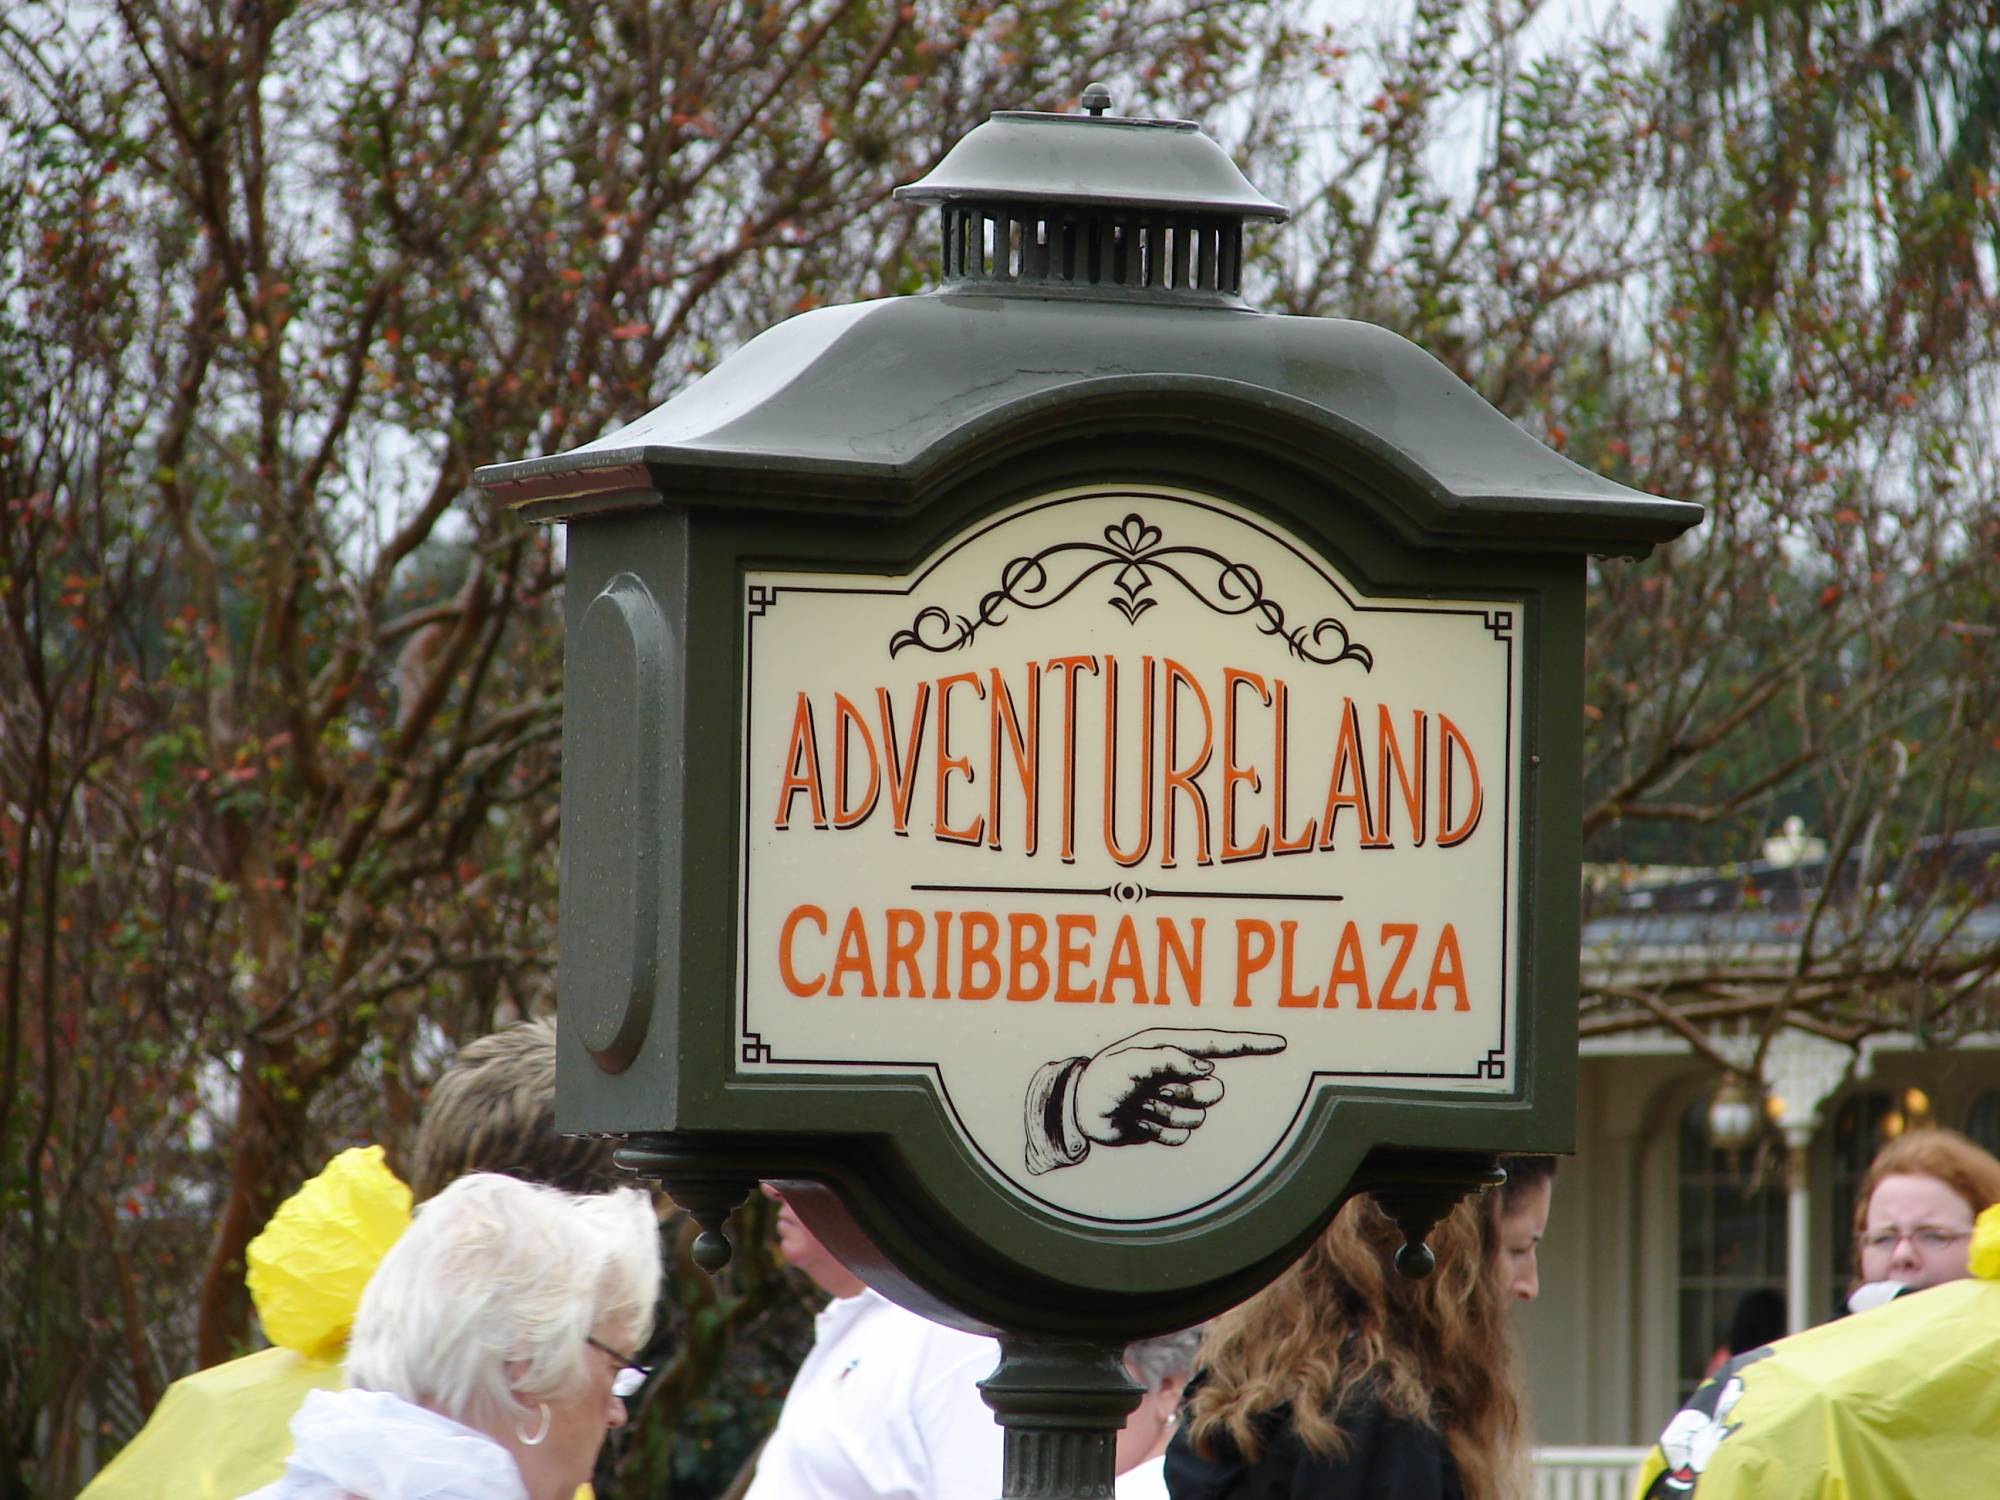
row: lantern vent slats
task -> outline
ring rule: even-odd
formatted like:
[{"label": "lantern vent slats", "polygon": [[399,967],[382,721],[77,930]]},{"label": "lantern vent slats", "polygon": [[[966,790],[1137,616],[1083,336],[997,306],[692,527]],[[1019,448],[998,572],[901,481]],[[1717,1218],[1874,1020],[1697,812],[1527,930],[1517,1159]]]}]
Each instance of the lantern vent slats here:
[{"label": "lantern vent slats", "polygon": [[1150,300],[1210,302],[1240,294],[1242,223],[1217,216],[1163,215],[1051,205],[999,205],[958,202],[941,208],[943,280],[947,287],[964,290],[971,284],[998,283],[1026,288],[1114,288],[1146,294]]}]

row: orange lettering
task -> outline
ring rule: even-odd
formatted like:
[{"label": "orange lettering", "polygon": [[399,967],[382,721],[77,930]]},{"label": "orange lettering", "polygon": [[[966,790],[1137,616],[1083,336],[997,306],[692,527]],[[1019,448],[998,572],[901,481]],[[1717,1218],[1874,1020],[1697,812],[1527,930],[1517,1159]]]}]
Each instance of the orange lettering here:
[{"label": "orange lettering", "polygon": [[1421,1008],[1427,1010],[1435,1009],[1434,1000],[1439,990],[1448,989],[1456,994],[1453,1010],[1462,1012],[1471,1009],[1466,988],[1463,962],[1454,927],[1451,923],[1445,923],[1432,963]]},{"label": "orange lettering", "polygon": [[1334,849],[1337,814],[1344,809],[1352,809],[1359,824],[1364,847],[1370,835],[1365,760],[1361,749],[1358,713],[1352,699],[1343,700],[1340,730],[1332,762],[1325,805],[1322,815],[1319,847],[1323,850]]},{"label": "orange lettering", "polygon": [[[1047,923],[1040,915],[1032,913],[1015,913],[1008,916],[1010,932],[1010,971],[1007,998],[1014,1001],[1032,1001],[1041,999],[1049,991],[1050,967],[1043,956],[1048,937]],[[1031,985],[1024,977],[1030,971],[1036,976]],[[1032,932],[1032,942],[1026,936]]]},{"label": "orange lettering", "polygon": [[1005,734],[1021,782],[1024,808],[1023,853],[1032,857],[1037,851],[1038,835],[1039,676],[1029,667],[1027,699],[1027,725],[1024,732],[1011,695],[998,668],[991,668],[989,705],[990,761],[987,825],[989,847],[1001,848],[1002,739]]},{"label": "orange lettering", "polygon": [[947,982],[950,950],[951,912],[939,910],[933,913],[936,937],[936,949],[932,993],[937,998],[950,998]]},{"label": "orange lettering", "polygon": [[1413,742],[1417,762],[1414,787],[1395,735],[1392,712],[1387,705],[1378,705],[1377,801],[1373,835],[1364,841],[1364,847],[1392,847],[1390,784],[1392,769],[1410,823],[1412,847],[1423,847],[1426,835],[1425,805],[1427,790],[1427,757],[1425,753],[1428,715],[1421,710],[1413,710]]},{"label": "orange lettering", "polygon": [[1254,842],[1240,845],[1235,838],[1236,816],[1234,794],[1237,784],[1247,782],[1252,794],[1261,790],[1261,779],[1254,768],[1240,768],[1236,762],[1237,687],[1247,684],[1252,687],[1266,707],[1271,706],[1272,696],[1261,675],[1226,667],[1223,673],[1224,715],[1220,845],[1221,859],[1225,862],[1262,858],[1268,850],[1269,832],[1268,826],[1259,825]]},{"label": "orange lettering", "polygon": [[[1209,846],[1209,808],[1204,790],[1195,780],[1210,762],[1213,742],[1213,718],[1208,699],[1191,672],[1179,662],[1165,658],[1166,693],[1164,762],[1165,768],[1162,796],[1162,868],[1176,867],[1175,800],[1177,791],[1188,799],[1194,808],[1196,864],[1212,864]],[[1182,686],[1192,690],[1202,721],[1201,747],[1191,764],[1177,767],[1178,722],[1177,689]]]},{"label": "orange lettering", "polygon": [[[1440,779],[1442,783],[1436,844],[1442,848],[1453,847],[1466,841],[1477,828],[1483,807],[1483,796],[1476,763],[1468,740],[1448,716],[1440,714]],[[1454,802],[1454,747],[1463,753],[1466,770],[1470,783],[1469,808],[1463,821],[1454,826],[1451,821]]]},{"label": "orange lettering", "polygon": [[1233,1005],[1247,1008],[1251,1003],[1248,986],[1249,976],[1268,965],[1275,949],[1275,933],[1268,922],[1252,918],[1238,918],[1237,923],[1237,987]]},{"label": "orange lettering", "polygon": [[951,827],[948,822],[949,779],[954,772],[961,774],[969,785],[975,781],[969,758],[950,756],[949,748],[950,706],[949,697],[952,687],[970,684],[982,700],[986,691],[975,673],[963,673],[939,679],[936,745],[934,833],[941,840],[978,845],[982,841],[984,830],[984,815],[975,816],[971,824],[963,828]]},{"label": "orange lettering", "polygon": [[1273,786],[1272,853],[1277,855],[1309,851],[1317,838],[1318,824],[1317,819],[1309,819],[1298,838],[1288,838],[1284,832],[1288,785],[1288,686],[1281,678],[1275,682],[1275,740]]},{"label": "orange lettering", "polygon": [[[960,998],[970,1000],[989,1000],[1000,990],[1001,969],[996,957],[999,934],[999,924],[992,914],[980,910],[960,913],[962,944],[959,991]],[[975,964],[985,969],[985,978],[975,984],[972,975]]]},{"label": "orange lettering", "polygon": [[1381,939],[1384,944],[1396,939],[1400,946],[1390,962],[1390,969],[1377,999],[1377,1008],[1385,1010],[1412,1010],[1416,1006],[1417,992],[1412,989],[1400,995],[1393,993],[1409,958],[1418,929],[1415,924],[1383,923],[1381,930]]},{"label": "orange lettering", "polygon": [[1135,841],[1129,849],[1120,846],[1116,831],[1119,762],[1118,747],[1117,670],[1114,656],[1105,656],[1105,712],[1103,822],[1105,848],[1121,866],[1134,866],[1143,860],[1151,847],[1156,709],[1152,656],[1142,656],[1141,716],[1144,724],[1140,732],[1138,815],[1138,828]]},{"label": "orange lettering", "polygon": [[1320,1003],[1320,991],[1316,987],[1302,994],[1295,992],[1293,988],[1294,948],[1298,922],[1290,920],[1281,922],[1281,979],[1278,1006],[1289,1008],[1317,1008]]},{"label": "orange lettering", "polygon": [[886,911],[885,971],[887,982],[885,994],[890,997],[900,997],[903,992],[899,980],[899,973],[907,973],[910,996],[923,999],[925,993],[917,965],[923,936],[923,919],[919,913],[911,909],[891,908]]},{"label": "orange lettering", "polygon": [[828,930],[826,915],[821,908],[811,905],[801,905],[790,912],[782,925],[778,941],[778,961],[781,977],[787,989],[795,995],[806,998],[816,994],[827,984],[824,973],[807,984],[802,981],[794,968],[792,946],[796,929],[802,921],[809,921],[817,926],[823,938]]},{"label": "orange lettering", "polygon": [[842,987],[843,977],[851,975],[858,979],[862,996],[872,997],[878,994],[872,961],[861,913],[858,908],[850,908],[839,942],[832,974],[832,981],[827,991],[829,996],[842,996],[845,992]]},{"label": "orange lettering", "polygon": [[1169,1003],[1166,978],[1168,962],[1170,955],[1180,975],[1186,997],[1190,1005],[1198,1007],[1201,999],[1202,950],[1206,918],[1197,917],[1192,919],[1193,940],[1192,953],[1182,944],[1176,924],[1169,918],[1157,918],[1158,949],[1157,953],[1158,989],[1155,997],[1156,1003]]},{"label": "orange lettering", "polygon": [[[1056,918],[1057,944],[1056,985],[1054,999],[1059,1002],[1088,1002],[1097,1000],[1098,987],[1094,980],[1080,986],[1073,977],[1076,966],[1088,964],[1090,957],[1090,938],[1095,936],[1096,919],[1088,915],[1060,914]],[[1076,941],[1080,933],[1084,941]]]},{"label": "orange lettering", "polygon": [[808,796],[813,826],[824,829],[827,824],[814,725],[808,697],[802,691],[797,697],[795,716],[786,757],[786,770],[781,783],[775,827],[781,830],[788,828],[792,801],[801,790]]},{"label": "orange lettering", "polygon": [[916,771],[930,696],[930,683],[924,680],[917,685],[915,709],[907,739],[899,756],[892,701],[886,689],[878,687],[876,692],[891,803],[893,833],[905,836],[916,783]]},{"label": "orange lettering", "polygon": [[1335,956],[1326,987],[1325,1007],[1338,1008],[1336,992],[1339,987],[1350,985],[1357,991],[1357,1009],[1372,1008],[1363,952],[1356,925],[1352,920],[1344,924],[1337,943]]},{"label": "orange lettering", "polygon": [[[840,829],[854,827],[865,821],[875,807],[881,784],[880,766],[873,740],[859,710],[845,695],[836,693],[834,697],[836,728],[834,754],[834,798],[833,827]],[[855,806],[849,806],[847,802],[850,729],[858,732],[868,760],[868,781],[866,793]]]},{"label": "orange lettering", "polygon": [[1063,725],[1060,860],[1067,864],[1075,861],[1075,799],[1077,764],[1076,746],[1077,692],[1077,673],[1086,667],[1094,674],[1099,670],[1095,656],[1071,656],[1051,659],[1044,664],[1043,670],[1063,673]]},{"label": "orange lettering", "polygon": [[1145,1004],[1150,998],[1165,1004],[1164,993],[1149,998],[1138,950],[1134,921],[1128,913],[1121,917],[1112,942],[1101,990],[1101,998],[1106,1004],[1115,1001],[1114,984],[1124,980],[1132,985],[1132,1003]]}]

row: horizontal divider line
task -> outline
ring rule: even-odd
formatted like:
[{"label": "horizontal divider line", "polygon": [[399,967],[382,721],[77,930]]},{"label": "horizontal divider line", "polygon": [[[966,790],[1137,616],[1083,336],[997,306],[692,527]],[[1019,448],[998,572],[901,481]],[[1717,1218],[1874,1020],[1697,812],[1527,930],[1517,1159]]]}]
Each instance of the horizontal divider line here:
[{"label": "horizontal divider line", "polygon": [[[1138,900],[1154,898],[1335,902],[1345,900],[1341,894],[1226,890],[1214,891],[1139,888],[1129,892],[1129,899]],[[913,892],[973,893],[985,894],[1097,896],[1117,899],[1120,894],[1118,887],[1050,887],[977,884],[925,884],[912,884],[908,889]]]}]

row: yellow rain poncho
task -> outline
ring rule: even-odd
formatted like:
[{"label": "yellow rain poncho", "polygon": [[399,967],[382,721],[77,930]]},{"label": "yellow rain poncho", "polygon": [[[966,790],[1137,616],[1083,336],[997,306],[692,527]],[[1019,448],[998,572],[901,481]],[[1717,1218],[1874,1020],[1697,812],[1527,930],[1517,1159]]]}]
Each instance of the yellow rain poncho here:
[{"label": "yellow rain poncho", "polygon": [[380,1146],[344,1151],[282,1206],[247,1250],[247,1283],[271,1348],[191,1375],[172,1384],[141,1431],[82,1493],[80,1500],[232,1500],[279,1477],[292,1446],[288,1423],[310,1389],[342,1387],[345,1343],[362,1292],[376,1265],[410,1222],[411,1192],[387,1167]]},{"label": "yellow rain poncho", "polygon": [[2000,1493],[2000,1205],[1980,1214],[1972,1241],[1970,1278],[1902,1296],[1872,1311],[1851,1315],[1741,1356],[1700,1389],[1668,1426],[1641,1470],[1634,1500],[1868,1500],[1872,1497],[1920,1497],[1924,1500],[1989,1500]]}]

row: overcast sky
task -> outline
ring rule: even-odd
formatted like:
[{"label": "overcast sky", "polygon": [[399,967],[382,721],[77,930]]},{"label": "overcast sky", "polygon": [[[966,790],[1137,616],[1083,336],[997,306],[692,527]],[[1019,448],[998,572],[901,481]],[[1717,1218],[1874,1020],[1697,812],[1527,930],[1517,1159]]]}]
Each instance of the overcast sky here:
[{"label": "overcast sky", "polygon": [[[1660,37],[1674,0],[1545,0],[1531,28],[1531,35],[1553,39],[1568,34],[1592,34],[1618,14],[1631,18],[1655,41]],[[1316,0],[1316,9],[1336,23],[1365,25],[1408,15],[1413,0],[1348,0]]]}]

